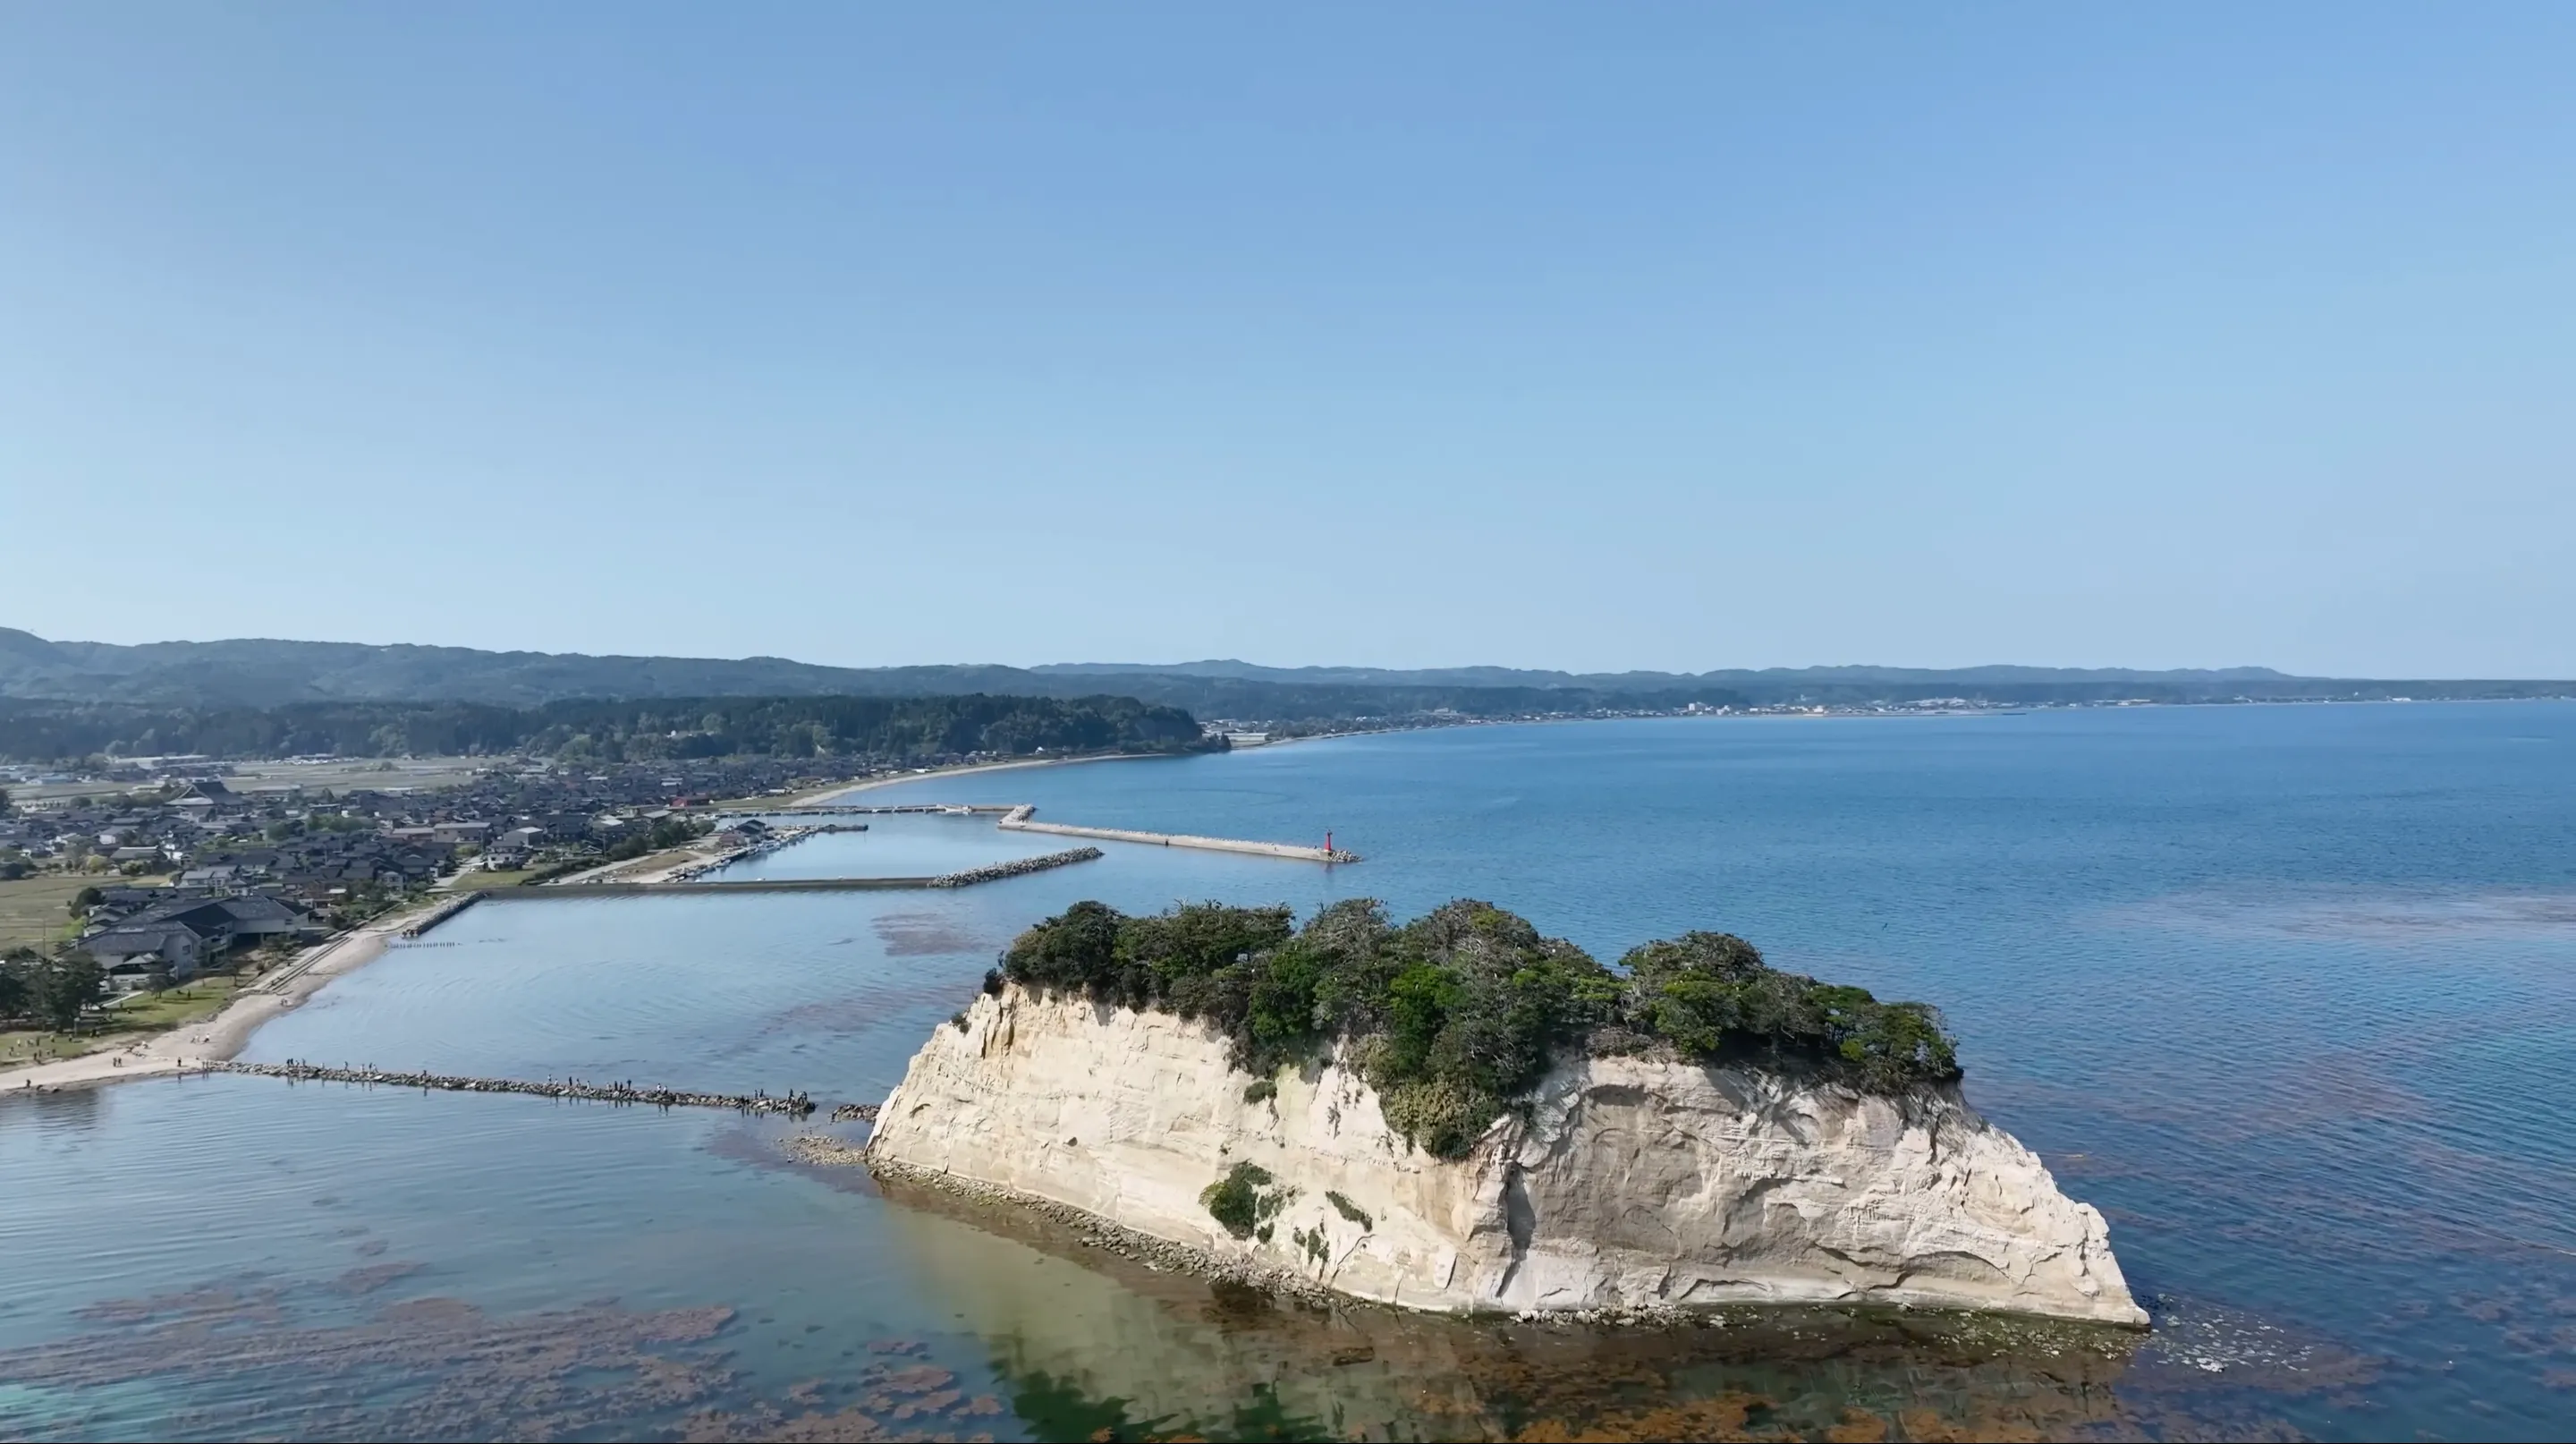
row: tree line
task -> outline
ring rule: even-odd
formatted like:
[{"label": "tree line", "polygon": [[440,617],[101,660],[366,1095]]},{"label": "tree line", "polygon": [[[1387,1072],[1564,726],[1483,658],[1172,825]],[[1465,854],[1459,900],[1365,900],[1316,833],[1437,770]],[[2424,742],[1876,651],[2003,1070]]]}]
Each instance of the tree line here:
[{"label": "tree line", "polygon": [[20,950],[0,959],[0,1018],[24,1020],[60,1033],[74,1028],[84,1008],[103,997],[104,974],[99,964],[86,953],[68,951],[49,957],[30,950]]},{"label": "tree line", "polygon": [[198,754],[235,760],[320,755],[369,757],[531,754],[577,761],[650,761],[737,756],[797,757],[855,755],[897,759],[978,752],[1178,752],[1206,745],[1191,713],[1126,697],[1047,698],[977,694],[929,697],[740,697],[560,701],[526,709],[463,703],[344,702],[300,703],[268,708],[169,708],[114,704],[0,702],[0,759],[58,764],[97,757]]}]

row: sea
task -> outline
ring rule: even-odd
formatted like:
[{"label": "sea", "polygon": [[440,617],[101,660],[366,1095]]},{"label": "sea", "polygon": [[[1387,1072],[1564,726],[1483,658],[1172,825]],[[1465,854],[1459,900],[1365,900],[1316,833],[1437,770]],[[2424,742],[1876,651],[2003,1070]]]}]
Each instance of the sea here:
[{"label": "sea", "polygon": [[[863,1139],[866,1126],[221,1076],[0,1099],[0,1439],[2299,1438],[2561,1439],[2576,1431],[2576,703],[2101,708],[1910,718],[1702,718],[1478,726],[918,780],[853,802],[1035,803],[1041,819],[1342,846],[1365,859],[1347,866],[1109,843],[1101,860],[966,889],[489,901],[391,952],[256,1034],[245,1057],[878,1100],[1021,928],[1083,897],[1144,911],[1191,899],[1315,907],[1367,895],[1403,918],[1459,896],[1491,900],[1603,957],[1695,927],[1741,933],[1780,966],[1940,1006],[1959,1039],[1969,1101],[2041,1153],[2066,1191],[2103,1209],[2119,1261],[2155,1324],[2145,1333],[1900,1310],[1737,1309],[1679,1329],[1600,1329],[1305,1304],[1154,1268],[1027,1216],[900,1190],[781,1150],[798,1130]],[[916,876],[1063,847],[964,817],[901,815],[809,840],[717,876]]]}]

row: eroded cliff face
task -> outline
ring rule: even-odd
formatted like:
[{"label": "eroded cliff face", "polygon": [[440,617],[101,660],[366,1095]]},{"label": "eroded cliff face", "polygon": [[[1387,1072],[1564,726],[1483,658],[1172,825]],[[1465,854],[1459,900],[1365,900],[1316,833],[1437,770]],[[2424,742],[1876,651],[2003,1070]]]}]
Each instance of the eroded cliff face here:
[{"label": "eroded cliff face", "polygon": [[[1336,1065],[1279,1073],[1272,1096],[1252,1099],[1221,1038],[1176,1017],[1037,996],[1014,986],[975,1002],[964,1030],[942,1024],[884,1106],[869,1148],[870,1166],[929,1182],[972,1185],[1073,1207],[1134,1231],[1230,1260],[1289,1271],[1353,1296],[1436,1311],[1637,1308],[1744,1302],[1882,1302],[1984,1309],[2142,1325],[2095,1209],[2062,1196],[2038,1158],[1943,1087],[1888,1099],[1648,1055],[1560,1064],[1541,1085],[1527,1120],[1506,1116],[1460,1161],[1440,1160],[1409,1146],[1384,1123],[1373,1088]],[[1212,1218],[1200,1196],[1239,1162],[1266,1170],[1263,1232],[1239,1239]]]}]

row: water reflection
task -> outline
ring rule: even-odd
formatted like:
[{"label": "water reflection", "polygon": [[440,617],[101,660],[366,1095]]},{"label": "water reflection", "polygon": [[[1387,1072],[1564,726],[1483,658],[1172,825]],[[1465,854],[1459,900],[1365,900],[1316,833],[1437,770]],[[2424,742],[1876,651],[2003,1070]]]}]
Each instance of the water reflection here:
[{"label": "water reflection", "polygon": [[939,1191],[888,1180],[889,1222],[925,1292],[954,1302],[989,1346],[1018,1414],[1040,1438],[1652,1439],[1762,1437],[1877,1439],[2132,1437],[2214,1417],[2204,1402],[2177,1393],[2134,1403],[2118,1387],[2152,1346],[2144,1335],[2104,1328],[1889,1310],[1729,1310],[1696,1327],[1618,1330],[1418,1316],[1365,1305],[1320,1306],[1166,1270],[1086,1243],[1080,1233],[1032,1214],[969,1203]]}]

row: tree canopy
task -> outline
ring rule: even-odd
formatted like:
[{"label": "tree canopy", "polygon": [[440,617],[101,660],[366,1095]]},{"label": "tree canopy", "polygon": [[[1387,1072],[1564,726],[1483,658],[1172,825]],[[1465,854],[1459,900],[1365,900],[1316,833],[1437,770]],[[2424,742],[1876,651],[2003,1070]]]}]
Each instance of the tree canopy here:
[{"label": "tree canopy", "polygon": [[99,964],[86,953],[72,952],[46,957],[29,950],[21,950],[0,961],[0,1015],[27,1015],[55,1031],[67,1031],[75,1026],[83,1009],[101,999],[105,976]]},{"label": "tree canopy", "polygon": [[1379,1090],[1390,1125],[1436,1156],[1460,1156],[1497,1116],[1531,1091],[1563,1050],[1626,1051],[1660,1046],[1703,1063],[1740,1062],[1826,1075],[1866,1091],[1887,1092],[1960,1077],[1953,1043],[1933,1008],[1770,968],[1752,945],[1732,935],[1699,931],[1632,949],[1616,971],[1509,912],[1481,901],[1457,900],[1399,927],[1370,899],[1327,906],[1300,929],[1289,908],[1187,904],[1154,916],[1129,916],[1098,902],[1083,902],[1022,933],[991,980],[1204,1020],[1230,1038],[1236,1065],[1257,1075],[1336,1052]]}]

